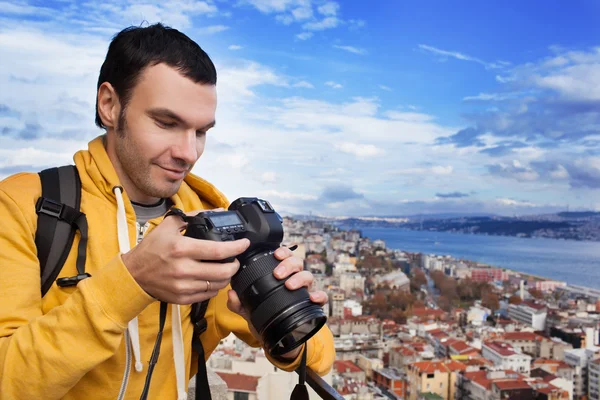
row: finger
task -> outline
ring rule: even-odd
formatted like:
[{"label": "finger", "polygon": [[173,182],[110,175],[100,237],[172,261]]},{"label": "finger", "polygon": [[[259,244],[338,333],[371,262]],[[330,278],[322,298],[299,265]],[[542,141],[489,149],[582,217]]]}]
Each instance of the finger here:
[{"label": "finger", "polygon": [[313,302],[318,304],[322,306],[326,304],[328,301],[328,294],[323,291],[318,291],[309,293],[310,299]]},{"label": "finger", "polygon": [[233,241],[217,242],[217,241],[197,239],[183,236],[175,244],[172,249],[172,256],[178,258],[191,258],[197,260],[204,260],[215,261],[224,260],[228,258],[237,256],[246,250],[250,246],[250,241],[245,238]]},{"label": "finger", "polygon": [[181,218],[176,214],[172,214],[167,217],[165,217],[161,223],[159,225],[162,227],[166,227],[166,229],[171,230],[175,230],[178,232],[180,232],[187,227],[187,223]]},{"label": "finger", "polygon": [[285,247],[279,247],[275,252],[274,254],[277,259],[279,260],[283,260],[292,256],[293,256],[293,253],[289,248]]},{"label": "finger", "polygon": [[172,273],[173,278],[180,280],[192,280],[201,282],[212,281],[210,282],[225,281],[229,282],[232,276],[238,271],[240,266],[239,262],[236,258],[232,263],[224,263],[208,262],[193,260],[188,260],[180,264]]},{"label": "finger", "polygon": [[297,257],[289,257],[284,260],[276,267],[274,271],[275,277],[279,279],[283,279],[295,273],[303,270],[303,260]]},{"label": "finger", "polygon": [[228,286],[231,280],[227,279],[227,280],[214,281],[208,280],[186,280],[180,281],[176,284],[175,288],[175,292],[179,295],[192,295],[211,292],[218,291]]},{"label": "finger", "polygon": [[228,293],[228,300],[227,305],[229,309],[233,312],[241,315],[244,314],[244,310],[241,302],[238,297],[236,292],[233,290],[229,290]]},{"label": "finger", "polygon": [[302,271],[295,274],[286,281],[285,285],[288,289],[293,290],[300,289],[298,288],[302,287],[310,288],[313,282],[314,278],[313,274],[308,271]]}]

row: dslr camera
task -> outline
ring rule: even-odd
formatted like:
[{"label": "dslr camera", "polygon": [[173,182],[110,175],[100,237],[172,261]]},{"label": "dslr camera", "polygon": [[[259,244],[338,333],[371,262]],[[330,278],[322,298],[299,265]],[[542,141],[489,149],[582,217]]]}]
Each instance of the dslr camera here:
[{"label": "dslr camera", "polygon": [[[280,262],[274,256],[274,251],[279,248],[283,239],[283,231],[282,218],[275,211],[268,201],[256,198],[239,198],[232,203],[227,211],[205,211],[186,219],[188,223],[185,236],[206,240],[219,241],[231,241],[243,238],[249,239],[251,243],[248,249],[237,257],[241,266],[231,280],[231,285],[238,295],[244,308],[248,311],[253,325],[263,339],[265,349],[275,356],[287,353],[307,341],[324,325],[327,319],[320,305],[313,303],[306,288],[290,290],[283,285],[288,278],[280,280],[273,275],[273,271]],[[232,262],[233,258],[221,261]]]}]

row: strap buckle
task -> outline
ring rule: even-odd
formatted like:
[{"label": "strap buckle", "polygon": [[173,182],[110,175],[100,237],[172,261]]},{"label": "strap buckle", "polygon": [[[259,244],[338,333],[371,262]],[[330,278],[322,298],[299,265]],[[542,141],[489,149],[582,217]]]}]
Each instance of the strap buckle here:
[{"label": "strap buckle", "polygon": [[90,277],[92,276],[88,273],[84,273],[71,277],[67,277],[61,278],[56,281],[58,286],[63,287],[75,286],[82,280]]},{"label": "strap buckle", "polygon": [[202,318],[201,320],[197,321],[193,324],[194,328],[194,331],[195,335],[199,335],[206,331],[207,329],[207,322],[206,318]]},{"label": "strap buckle", "polygon": [[44,197],[40,197],[36,204],[36,211],[38,214],[42,213],[58,219],[60,219],[64,208],[64,204],[56,202],[50,199]]}]

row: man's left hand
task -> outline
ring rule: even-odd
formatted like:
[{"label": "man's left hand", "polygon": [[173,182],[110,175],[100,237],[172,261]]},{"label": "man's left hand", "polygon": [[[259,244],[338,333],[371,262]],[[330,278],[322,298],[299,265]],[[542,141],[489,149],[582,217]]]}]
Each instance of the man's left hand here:
[{"label": "man's left hand", "polygon": [[[303,270],[303,260],[293,255],[293,253],[288,247],[281,247],[274,252],[276,259],[282,261],[273,271],[275,277],[280,280],[296,274],[285,282],[285,286],[291,290],[296,290],[302,287],[306,287],[309,291],[311,301],[322,306],[328,302],[328,295],[322,291],[310,291],[314,278],[313,274],[309,271]],[[231,290],[228,293],[228,306],[230,310],[242,316],[247,321],[253,335],[262,343],[262,339],[250,321],[250,317],[242,305],[235,291]],[[290,352],[282,355],[281,357],[293,360],[300,354],[300,348],[296,348]]]}]

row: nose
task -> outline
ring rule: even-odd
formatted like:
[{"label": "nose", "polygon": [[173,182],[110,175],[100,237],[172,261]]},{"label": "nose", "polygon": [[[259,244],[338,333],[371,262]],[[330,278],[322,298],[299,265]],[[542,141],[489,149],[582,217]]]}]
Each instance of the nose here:
[{"label": "nose", "polygon": [[196,134],[195,130],[187,131],[179,137],[177,142],[172,148],[172,154],[173,158],[177,159],[181,164],[185,164],[186,167],[190,167],[195,164],[199,156],[199,152]]}]

